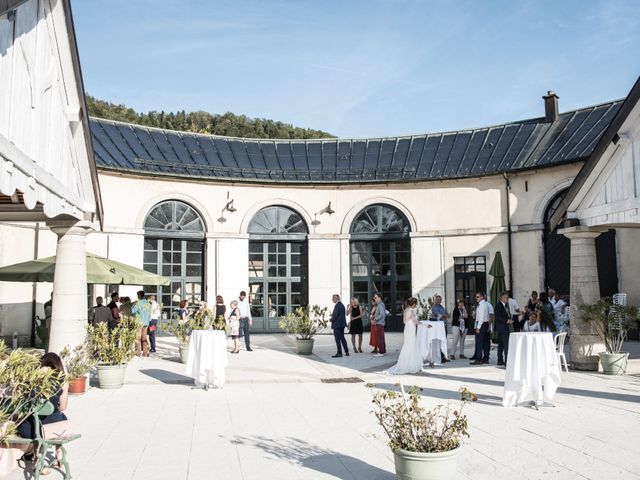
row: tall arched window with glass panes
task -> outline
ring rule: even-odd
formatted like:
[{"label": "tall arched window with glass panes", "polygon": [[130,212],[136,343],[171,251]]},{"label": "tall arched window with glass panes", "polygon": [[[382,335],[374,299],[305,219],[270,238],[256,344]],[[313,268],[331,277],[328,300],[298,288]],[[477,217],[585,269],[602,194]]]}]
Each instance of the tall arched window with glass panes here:
[{"label": "tall arched window with glass panes", "polygon": [[306,305],[308,300],[307,257],[307,244],[308,226],[299,213],[285,206],[270,206],[257,211],[249,225],[249,284],[252,307],[253,326],[256,331],[270,332],[279,331],[279,317],[292,312],[298,307]]},{"label": "tall arched window with glass panes", "polygon": [[[406,217],[396,208],[383,204],[373,204],[360,211],[351,224],[350,235],[351,281],[352,296],[357,297],[361,304],[367,306],[366,310],[370,311],[372,297],[375,292],[381,293],[388,311],[387,330],[402,330],[403,301],[411,296],[411,254],[410,225]],[[369,324],[367,316],[365,323]]]},{"label": "tall arched window with glass panes", "polygon": [[160,203],[153,207],[146,217],[144,225],[145,232],[144,247],[144,270],[170,278],[171,282],[169,286],[145,286],[145,292],[156,295],[157,301],[162,304],[163,313],[175,318],[181,300],[187,300],[190,305],[195,306],[202,300],[204,291],[204,281],[205,227],[201,215],[191,206],[179,200],[169,200]]}]

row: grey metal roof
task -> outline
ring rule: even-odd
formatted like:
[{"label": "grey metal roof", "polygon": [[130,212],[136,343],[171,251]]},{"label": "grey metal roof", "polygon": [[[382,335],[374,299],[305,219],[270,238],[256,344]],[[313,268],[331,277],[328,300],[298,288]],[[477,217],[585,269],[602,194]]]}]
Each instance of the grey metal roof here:
[{"label": "grey metal roof", "polygon": [[253,182],[318,183],[351,183],[421,181],[483,176],[569,163],[588,158],[601,136],[616,114],[623,99],[563,113],[552,123],[544,123],[544,117],[477,129],[398,137],[358,139],[290,140],[252,139],[205,135],[160,129],[96,118],[90,120],[97,165],[103,169],[153,175]]}]

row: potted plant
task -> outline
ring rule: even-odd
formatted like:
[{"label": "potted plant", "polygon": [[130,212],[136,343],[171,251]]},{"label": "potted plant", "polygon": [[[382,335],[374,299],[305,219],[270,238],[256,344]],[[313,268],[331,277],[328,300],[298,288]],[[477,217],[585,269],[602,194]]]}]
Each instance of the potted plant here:
[{"label": "potted plant", "polygon": [[87,343],[89,351],[97,364],[96,368],[97,372],[99,387],[105,389],[114,389],[123,387],[126,365],[135,355],[135,347],[137,335],[142,327],[133,316],[122,316],[119,323],[116,327],[109,329],[107,323],[100,323],[94,326],[90,325],[87,329]]},{"label": "potted plant", "polygon": [[96,361],[92,356],[86,343],[76,346],[72,351],[68,346],[63,349],[60,354],[65,366],[67,373],[67,377],[69,384],[69,394],[83,394],[86,390],[86,382],[87,378],[86,374],[96,365]]},{"label": "potted plant", "polygon": [[41,407],[42,403],[46,401],[58,390],[65,380],[65,373],[56,370],[41,367],[39,355],[21,349],[17,349],[10,352],[3,341],[0,341],[0,445],[6,443],[7,438],[17,434],[17,427],[31,415]]},{"label": "potted plant", "polygon": [[294,312],[280,318],[279,327],[289,334],[294,334],[296,337],[297,353],[303,355],[311,355],[314,342],[313,336],[322,330],[327,326],[326,314],[327,308],[322,308],[317,305],[310,306],[296,308]]},{"label": "potted plant", "polygon": [[613,304],[612,297],[603,297],[597,303],[577,305],[582,319],[590,323],[604,344],[606,352],[598,352],[604,373],[610,375],[620,375],[626,372],[627,363],[629,352],[620,352],[624,342],[627,338],[629,330],[635,328],[640,317],[638,307]]},{"label": "potted plant", "polygon": [[[463,438],[469,436],[467,418],[462,412],[466,404],[477,400],[477,396],[464,387],[459,390],[461,396],[459,409],[454,409],[449,405],[439,405],[430,410],[421,405],[418,387],[410,387],[406,393],[401,384],[400,391],[386,390],[373,392],[374,414],[388,437],[388,444],[394,454],[396,473],[398,480],[421,480],[436,479],[443,480],[457,478],[457,460]],[[373,389],[376,385],[367,385]]]},{"label": "potted plant", "polygon": [[183,322],[170,320],[170,321],[162,326],[162,329],[169,334],[175,336],[179,342],[179,355],[181,363],[187,363],[189,346],[189,337],[192,329],[189,322]]}]

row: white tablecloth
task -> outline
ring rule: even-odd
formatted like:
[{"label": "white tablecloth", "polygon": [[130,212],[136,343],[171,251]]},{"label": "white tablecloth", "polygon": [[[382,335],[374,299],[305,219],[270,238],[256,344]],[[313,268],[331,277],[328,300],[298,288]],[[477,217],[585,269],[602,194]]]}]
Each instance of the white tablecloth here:
[{"label": "white tablecloth", "polygon": [[217,330],[194,330],[191,334],[189,345],[188,359],[186,367],[186,374],[201,383],[207,385],[212,384],[219,388],[223,387],[225,382],[225,369],[228,363],[227,341],[225,332]]},{"label": "white tablecloth", "polygon": [[561,382],[561,372],[552,334],[537,332],[522,332],[518,333],[511,333],[509,337],[509,346],[504,387],[503,406],[513,406],[528,401],[533,401],[539,404],[546,400],[551,401]]},{"label": "white tablecloth", "polygon": [[[417,331],[417,337],[420,352],[424,360],[437,365],[441,364],[441,357],[439,353],[442,352],[446,358],[448,358],[447,335],[444,321],[419,321],[424,326],[420,326]],[[431,325],[432,328],[427,328],[427,325]]]}]

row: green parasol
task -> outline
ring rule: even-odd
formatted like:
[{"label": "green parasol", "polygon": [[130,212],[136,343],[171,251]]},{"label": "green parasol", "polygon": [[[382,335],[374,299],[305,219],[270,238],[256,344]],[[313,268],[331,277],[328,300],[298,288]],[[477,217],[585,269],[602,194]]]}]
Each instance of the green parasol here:
[{"label": "green parasol", "polygon": [[[170,279],[100,256],[90,253],[86,253],[87,284],[113,284],[136,285],[170,285]],[[27,282],[53,282],[56,262],[56,256],[24,262],[0,268],[0,281]]]},{"label": "green parasol", "polygon": [[501,252],[497,251],[490,269],[489,274],[494,278],[490,290],[490,301],[493,306],[498,302],[500,293],[506,291],[505,275],[505,271],[502,259]]}]

